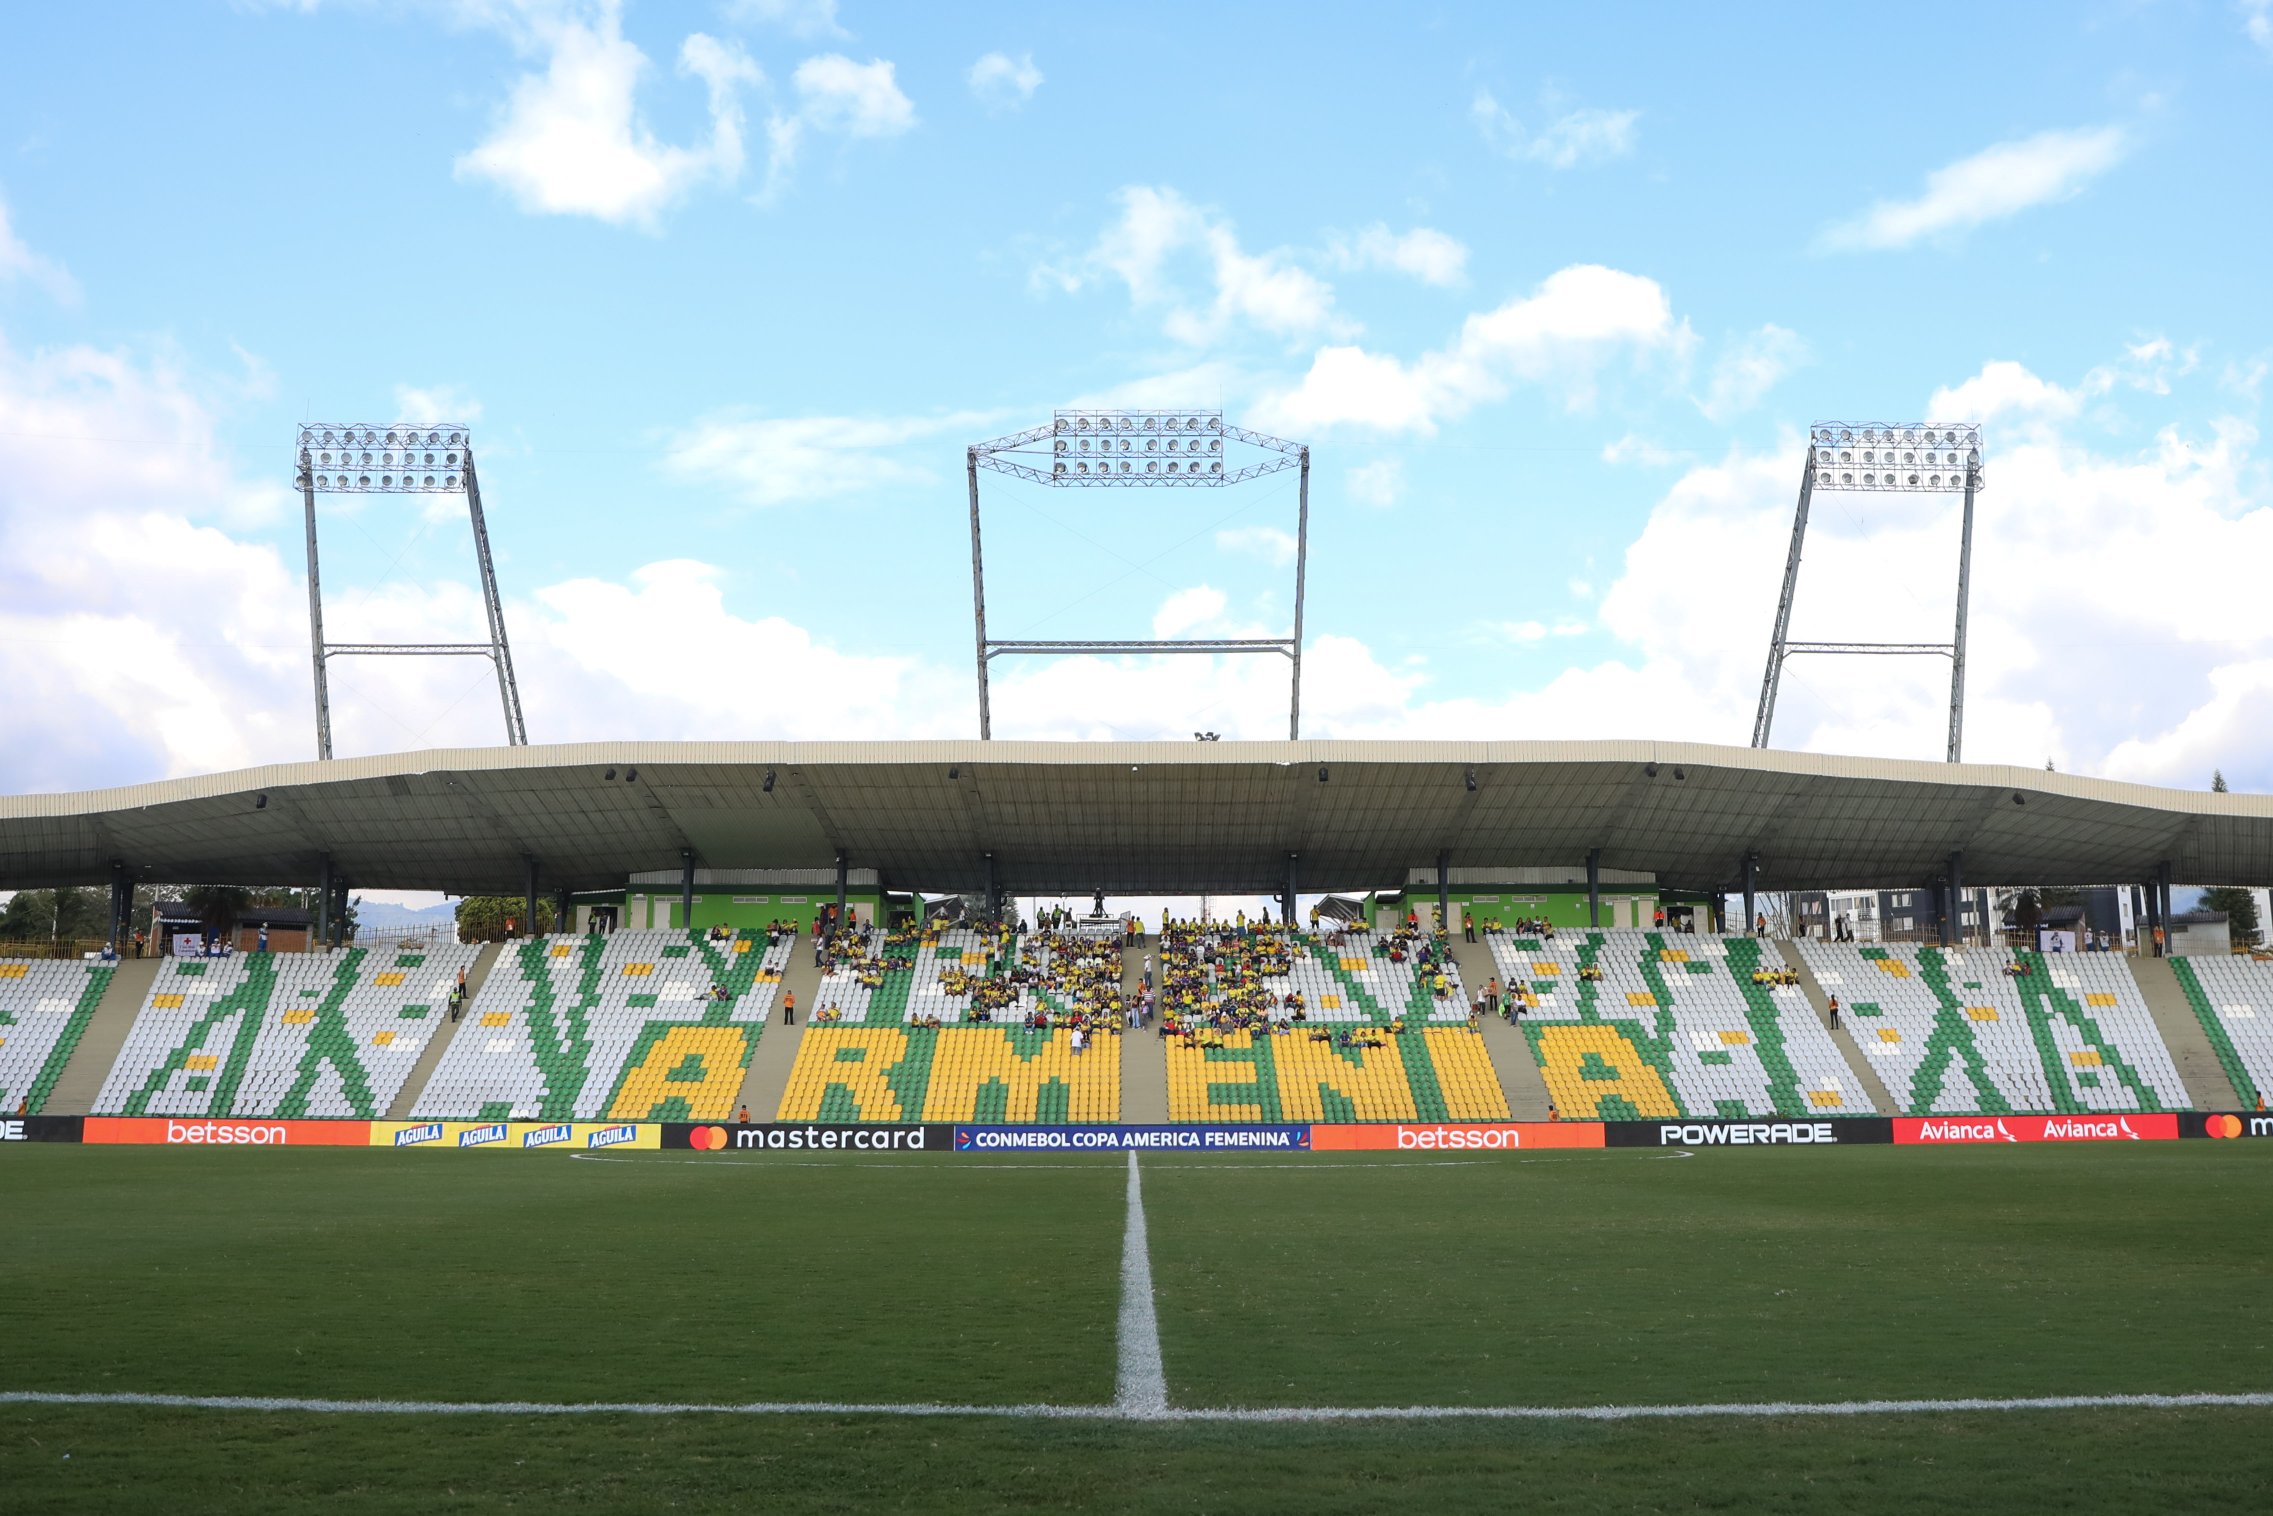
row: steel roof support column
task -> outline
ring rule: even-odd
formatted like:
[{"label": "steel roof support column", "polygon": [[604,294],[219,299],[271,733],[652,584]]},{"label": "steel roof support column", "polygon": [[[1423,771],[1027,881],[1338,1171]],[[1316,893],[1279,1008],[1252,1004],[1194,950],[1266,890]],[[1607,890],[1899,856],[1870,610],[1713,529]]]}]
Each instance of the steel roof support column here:
[{"label": "steel roof support column", "polygon": [[1954,764],[1961,760],[1971,547],[1973,534],[1975,499],[1980,476],[1978,468],[1969,466],[1965,478],[1953,648],[1953,662],[1946,761]]},{"label": "steel roof support column", "polygon": [[2175,932],[2172,907],[2172,887],[2173,867],[2171,861],[2166,859],[2158,864],[2156,884],[2159,922],[2163,930],[2163,953],[2167,957],[2175,952]]},{"label": "steel roof support column", "polygon": [[1952,921],[1953,909],[1951,893],[1947,879],[1937,879],[1930,884],[1937,941],[1939,946],[1947,950],[1952,944]]},{"label": "steel roof support column", "polygon": [[2148,918],[2144,888],[2139,884],[2135,883],[2129,887],[2132,907],[2132,924],[2126,945],[2135,952],[2142,939],[2148,936]]},{"label": "steel roof support column", "polygon": [[979,449],[972,447],[967,450],[967,469],[974,594],[974,613],[979,720],[980,740],[991,740],[991,720],[985,602],[983,584],[983,565],[978,467]]},{"label": "steel roof support column", "polygon": [[1743,933],[1749,935],[1754,933],[1757,918],[1756,909],[1756,889],[1757,855],[1749,851],[1742,860],[1742,892],[1744,904]]},{"label": "steel roof support column", "polygon": [[835,895],[837,919],[841,927],[846,918],[848,871],[847,854],[839,848],[835,855],[836,876],[835,887]]},{"label": "steel roof support column", "polygon": [[307,574],[318,758],[327,761],[332,755],[327,671],[323,629],[314,484],[307,455],[304,448],[301,453],[299,476],[304,501]]},{"label": "steel roof support column", "polygon": [[684,929],[691,928],[694,901],[695,871],[694,854],[690,848],[682,848],[681,909],[680,926]]},{"label": "steel roof support column", "polygon": [[1439,930],[1450,932],[1449,901],[1449,850],[1439,850],[1436,867],[1438,904],[1437,923]]},{"label": "steel roof support column", "polygon": [[111,896],[109,944],[113,952],[117,952],[121,939],[131,922],[133,895],[132,877],[123,860],[113,859],[111,863]]},{"label": "steel roof support column", "polygon": [[999,882],[995,855],[990,851],[984,854],[985,870],[985,901],[987,918],[991,921],[1000,917],[999,895]]},{"label": "steel roof support column", "polygon": [[1290,706],[1290,740],[1300,740],[1300,694],[1303,648],[1307,544],[1308,484],[1310,473],[1310,450],[1306,444],[1301,448],[1299,464],[1297,553],[1292,648],[1292,676]]},{"label": "steel roof support column", "polygon": [[333,888],[333,872],[331,856],[327,853],[321,856],[317,889],[317,901],[315,919],[315,941],[328,949]]},{"label": "steel roof support column", "polygon": [[555,913],[554,930],[561,933],[571,933],[575,930],[573,920],[573,901],[570,889],[561,886],[554,891],[553,901]]},{"label": "steel roof support column", "polygon": [[[1807,525],[1815,470],[1812,449],[1803,470],[1787,559],[1751,744],[1752,748],[1763,749],[1768,746]],[[1751,929],[1751,912],[1748,904],[1746,930]]]},{"label": "steel roof support column", "polygon": [[1297,870],[1298,854],[1289,852],[1286,861],[1286,876],[1282,915],[1284,923],[1291,928],[1296,925],[1298,893]]},{"label": "steel roof support column", "polygon": [[1600,925],[1600,861],[1601,849],[1589,849],[1586,860],[1590,927],[1599,929]]},{"label": "steel roof support column", "polygon": [[479,489],[472,448],[469,441],[465,451],[463,478],[480,578],[491,635],[491,654],[498,680],[509,746],[526,746],[528,742],[516,680],[514,674]]},{"label": "steel roof support column", "polygon": [[1950,904],[1951,923],[1950,931],[1961,944],[1967,940],[1962,921],[1964,895],[1963,890],[1963,854],[1960,850],[1950,853],[1947,865],[1948,888]]},{"label": "steel roof support column", "polygon": [[333,883],[334,901],[331,919],[331,935],[330,946],[334,949],[344,947],[347,940],[347,917],[351,893],[351,882],[343,872],[335,874]]},{"label": "steel roof support column", "polygon": [[525,889],[524,912],[522,919],[524,936],[532,939],[540,935],[538,911],[539,897],[539,865],[533,855],[523,855]]}]

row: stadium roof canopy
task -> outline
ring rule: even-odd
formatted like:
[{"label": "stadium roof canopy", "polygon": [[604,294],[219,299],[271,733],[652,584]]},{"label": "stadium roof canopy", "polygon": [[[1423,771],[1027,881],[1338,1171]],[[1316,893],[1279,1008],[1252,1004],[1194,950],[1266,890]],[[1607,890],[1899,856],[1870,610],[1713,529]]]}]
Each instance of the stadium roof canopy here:
[{"label": "stadium roof canopy", "polygon": [[1667,887],[1731,888],[1752,852],[1761,889],[1918,886],[1960,851],[1969,884],[2076,884],[2149,879],[2165,860],[2181,881],[2273,885],[2273,797],[2177,791],[2012,767],[1842,757],[1651,742],[994,743],[617,743],[445,750],[265,767],[86,793],[0,798],[0,889],[106,883],[117,859],[142,881],[266,885],[313,881],[325,856],[359,887],[518,894],[535,858],[544,890],[621,888],[630,872],[680,868],[686,855],[712,869],[871,867],[893,888],[983,890],[991,853],[1001,888],[1014,892],[1152,894],[1277,892],[1294,853],[1304,890],[1392,888],[1443,854],[1454,868],[1573,866],[1598,847],[1605,868],[1651,872]]}]

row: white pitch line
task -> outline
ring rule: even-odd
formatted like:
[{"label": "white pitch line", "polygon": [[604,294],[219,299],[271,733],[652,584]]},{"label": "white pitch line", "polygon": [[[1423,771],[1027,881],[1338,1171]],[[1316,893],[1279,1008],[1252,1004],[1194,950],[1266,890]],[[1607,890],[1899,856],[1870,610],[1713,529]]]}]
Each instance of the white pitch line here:
[{"label": "white pitch line", "polygon": [[2122,1409],[2273,1408],[2273,1393],[2213,1393],[1807,1402],[1712,1403],[1687,1405],[1167,1408],[1145,1411],[1120,1404],[1098,1406],[829,1402],[662,1403],[652,1402],[470,1402],[191,1395],[118,1392],[0,1391],[0,1405],[95,1406],[330,1414],[463,1416],[666,1415],[792,1416],[839,1415],[1222,1423],[1424,1420],[1628,1421],[1703,1418],[1823,1417]]},{"label": "white pitch line", "polygon": [[1121,1273],[1122,1291],[1118,1320],[1115,1413],[1132,1419],[1157,1419],[1169,1413],[1152,1280],[1138,1154],[1130,1152],[1127,1167],[1127,1205]]}]

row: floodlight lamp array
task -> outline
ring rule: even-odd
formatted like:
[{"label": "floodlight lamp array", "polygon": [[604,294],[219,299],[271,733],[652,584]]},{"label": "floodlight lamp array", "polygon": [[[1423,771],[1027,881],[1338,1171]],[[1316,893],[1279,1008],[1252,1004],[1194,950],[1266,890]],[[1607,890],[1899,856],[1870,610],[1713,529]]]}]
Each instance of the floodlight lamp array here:
[{"label": "floodlight lamp array", "polygon": [[1053,478],[1064,480],[1101,477],[1218,478],[1224,474],[1224,424],[1220,411],[1062,411],[1054,412],[1051,430]]},{"label": "floodlight lamp array", "polygon": [[395,425],[344,424],[306,424],[300,429],[298,457],[301,469],[314,490],[320,493],[430,492],[458,490],[464,486],[470,439],[463,424]]},{"label": "floodlight lamp array", "polygon": [[1982,487],[1982,446],[1979,425],[1964,423],[1859,424],[1822,422],[1811,428],[1810,476],[1815,489],[1940,492]]}]

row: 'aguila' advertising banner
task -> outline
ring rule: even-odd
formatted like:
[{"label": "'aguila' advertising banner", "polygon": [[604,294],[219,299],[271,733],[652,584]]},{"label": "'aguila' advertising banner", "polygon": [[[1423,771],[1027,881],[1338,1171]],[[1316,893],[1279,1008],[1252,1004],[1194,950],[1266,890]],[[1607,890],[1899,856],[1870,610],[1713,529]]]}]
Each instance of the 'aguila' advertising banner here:
[{"label": "'aguila' advertising banner", "polygon": [[1907,1145],[2149,1140],[2172,1140],[2179,1136],[2177,1116],[2169,1113],[2097,1113],[2085,1115],[2028,1116],[1992,1115],[1898,1118],[1893,1121],[1895,1143]]},{"label": "'aguila' advertising banner", "polygon": [[593,1122],[463,1121],[389,1122],[368,1123],[368,1143],[373,1147],[575,1151],[615,1149],[656,1149],[659,1145],[659,1127],[650,1124]]}]

